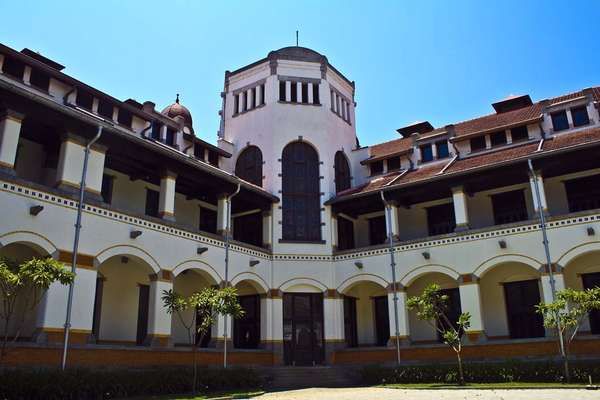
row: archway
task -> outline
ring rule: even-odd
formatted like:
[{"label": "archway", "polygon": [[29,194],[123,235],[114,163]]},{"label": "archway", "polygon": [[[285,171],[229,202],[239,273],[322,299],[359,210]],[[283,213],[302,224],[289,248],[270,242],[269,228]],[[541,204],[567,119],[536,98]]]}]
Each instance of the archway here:
[{"label": "archway", "polygon": [[[600,250],[594,249],[589,249],[588,251],[577,255],[576,257],[570,259],[564,267],[563,273],[566,287],[578,290],[582,290],[595,287],[600,287]],[[600,311],[594,311],[581,323],[580,333],[600,334]]]},{"label": "archway", "polygon": [[254,146],[247,146],[240,154],[236,162],[235,171],[236,176],[258,186],[262,186],[263,168],[263,160],[262,153],[258,147]]},{"label": "archway", "polygon": [[262,346],[261,341],[263,337],[262,327],[266,327],[267,312],[266,307],[266,291],[261,282],[252,278],[237,280],[232,281],[237,291],[238,297],[244,313],[243,317],[233,320],[233,343],[235,348],[246,349],[256,349]]}]

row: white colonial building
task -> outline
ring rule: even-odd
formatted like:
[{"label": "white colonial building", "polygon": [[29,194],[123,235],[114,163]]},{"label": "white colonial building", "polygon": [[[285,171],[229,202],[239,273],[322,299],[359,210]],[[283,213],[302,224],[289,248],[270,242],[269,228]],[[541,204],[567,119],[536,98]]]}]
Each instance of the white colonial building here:
[{"label": "white colonial building", "polygon": [[[221,316],[201,344],[204,363],[219,363],[226,340],[233,364],[300,365],[387,362],[396,360],[395,342],[399,342],[402,362],[442,360],[452,357],[431,327],[405,308],[406,299],[436,281],[451,298],[450,313],[470,312],[472,324],[465,336],[466,358],[541,357],[558,352],[551,332],[546,332],[533,305],[552,299],[551,278],[557,289],[593,287],[600,284],[600,88],[590,88],[534,103],[527,94],[493,103],[493,114],[437,128],[425,121],[398,129],[400,139],[363,148],[356,137],[354,83],[333,67],[325,56],[304,47],[288,47],[269,53],[267,57],[225,75],[218,147],[196,137],[191,114],[178,100],[159,113],[152,102],[121,101],[63,73],[63,66],[30,50],[16,51],[0,44],[0,255],[22,260],[35,256],[52,256],[72,266],[79,189],[83,175],[85,148],[89,148],[82,222],[77,255],[69,360],[78,364],[150,365],[187,363],[191,339],[179,318],[168,314],[160,299],[164,289],[188,294],[210,285],[237,286],[246,315],[235,322]],[[65,321],[68,288],[54,283],[35,311],[22,312],[26,324],[18,333],[20,340],[8,359],[15,364],[51,364],[59,361]],[[572,351],[579,356],[600,355],[600,315],[591,314]],[[545,256],[539,213],[546,215],[550,260]],[[228,226],[232,235],[227,271],[225,254]]]}]

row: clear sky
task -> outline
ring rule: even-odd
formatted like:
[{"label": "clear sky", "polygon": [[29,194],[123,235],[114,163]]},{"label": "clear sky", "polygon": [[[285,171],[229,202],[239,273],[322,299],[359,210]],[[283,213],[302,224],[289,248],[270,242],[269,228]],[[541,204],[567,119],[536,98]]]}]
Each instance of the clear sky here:
[{"label": "clear sky", "polygon": [[198,0],[132,1],[18,1],[0,0],[0,41],[18,50],[28,47],[66,66],[65,72],[120,99],[153,100],[160,109],[174,101],[176,92],[193,114],[195,133],[214,144],[219,123],[218,114],[225,69],[233,70],[264,57],[270,50],[295,44],[295,30],[300,29],[300,44],[325,54],[335,67],[356,83],[357,131],[362,144],[373,144],[398,137],[395,129],[418,120],[428,120],[436,127],[492,112],[491,103],[512,94],[528,93],[537,100],[600,84],[600,4],[599,0],[579,1],[353,1],[202,1]]}]

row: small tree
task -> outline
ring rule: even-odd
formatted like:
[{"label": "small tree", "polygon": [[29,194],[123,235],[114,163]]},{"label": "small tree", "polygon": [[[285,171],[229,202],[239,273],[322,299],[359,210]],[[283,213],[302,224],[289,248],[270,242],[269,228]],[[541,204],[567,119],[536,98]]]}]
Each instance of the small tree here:
[{"label": "small tree", "polygon": [[[8,350],[8,342],[17,342],[27,315],[33,312],[52,283],[57,281],[64,285],[71,284],[76,276],[61,263],[51,258],[34,258],[20,263],[0,256],[0,298],[2,302],[0,310],[0,317],[3,323],[2,342],[0,350],[0,365],[2,365]],[[11,328],[15,329],[14,334],[10,334]],[[20,310],[22,315],[17,315]],[[23,308],[18,310],[19,306]]]},{"label": "small tree", "polygon": [[551,303],[541,303],[536,306],[536,311],[543,316],[544,327],[556,330],[556,340],[562,339],[564,344],[565,356],[563,360],[565,377],[567,382],[571,381],[569,365],[569,354],[570,346],[578,331],[581,323],[588,315],[591,310],[600,310],[600,288],[596,288],[583,290],[564,289],[556,293],[556,300]]},{"label": "small tree", "polygon": [[412,297],[408,299],[407,304],[408,309],[416,311],[418,319],[426,321],[441,335],[443,342],[453,349],[457,357],[459,377],[459,384],[464,385],[465,383],[461,356],[462,346],[461,336],[464,331],[470,327],[470,313],[462,313],[459,317],[457,321],[451,321],[448,316],[448,296],[442,293],[439,285],[435,284],[429,284],[420,295]]},{"label": "small tree", "polygon": [[[169,314],[176,314],[183,325],[187,330],[189,343],[191,344],[193,353],[193,374],[192,393],[196,395],[197,373],[197,358],[196,356],[198,344],[201,343],[207,332],[216,321],[217,315],[230,315],[234,318],[240,318],[244,313],[238,301],[237,292],[235,288],[231,287],[220,289],[209,287],[195,293],[186,298],[173,290],[163,291],[162,300]],[[186,317],[183,313],[187,310],[191,310],[191,316]]]}]

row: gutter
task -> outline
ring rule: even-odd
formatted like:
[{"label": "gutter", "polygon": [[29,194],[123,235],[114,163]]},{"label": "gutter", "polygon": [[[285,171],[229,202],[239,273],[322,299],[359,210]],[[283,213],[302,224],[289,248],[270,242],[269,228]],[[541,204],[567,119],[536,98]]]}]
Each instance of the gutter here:
[{"label": "gutter", "polygon": [[137,136],[126,130],[105,121],[101,122],[92,114],[87,115],[77,109],[66,106],[43,96],[33,93],[28,90],[3,79],[0,79],[0,89],[4,89],[25,97],[49,107],[50,108],[94,126],[102,126],[105,132],[110,132],[115,134],[122,138],[135,143],[152,151],[156,151],[216,177],[223,179],[230,183],[236,184],[240,183],[241,187],[266,198],[274,202],[280,202],[279,198],[265,191],[238,178],[234,175],[195,160],[177,150],[161,148],[150,141]]}]

